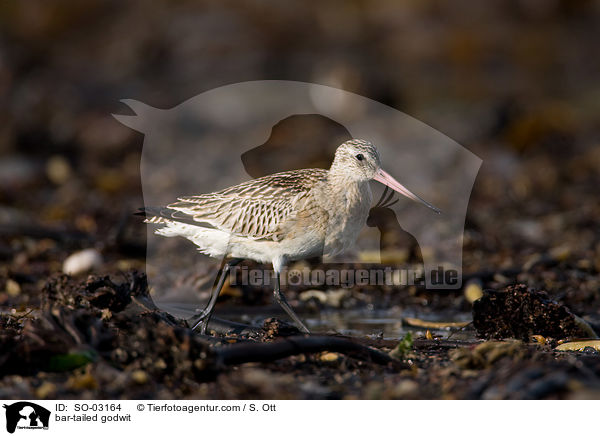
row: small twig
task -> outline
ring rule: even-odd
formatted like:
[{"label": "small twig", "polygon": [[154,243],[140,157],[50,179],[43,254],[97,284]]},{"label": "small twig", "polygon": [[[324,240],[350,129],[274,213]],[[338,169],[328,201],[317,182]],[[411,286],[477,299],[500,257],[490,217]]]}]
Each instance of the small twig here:
[{"label": "small twig", "polygon": [[457,330],[451,331],[447,338],[445,339],[450,340],[453,336],[453,335],[460,331],[461,332],[468,328],[469,327],[473,327],[473,321],[470,322]]},{"label": "small twig", "polygon": [[408,368],[407,364],[393,358],[387,354],[375,349],[361,345],[351,340],[337,337],[325,336],[293,336],[266,343],[245,343],[222,347],[217,351],[219,362],[224,365],[235,365],[250,362],[268,362],[304,353],[317,353],[325,351],[338,352],[360,360],[385,365],[391,364],[401,368]]},{"label": "small twig", "polygon": [[26,312],[22,314],[7,314],[9,317],[13,319],[13,321],[18,322],[24,318],[26,318],[36,309],[32,308]]}]

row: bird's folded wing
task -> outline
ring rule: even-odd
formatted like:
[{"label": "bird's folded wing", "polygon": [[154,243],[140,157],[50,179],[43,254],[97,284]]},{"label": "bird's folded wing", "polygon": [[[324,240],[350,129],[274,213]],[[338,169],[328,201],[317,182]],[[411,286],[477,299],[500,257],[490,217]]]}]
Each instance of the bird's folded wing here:
[{"label": "bird's folded wing", "polygon": [[254,239],[278,239],[279,232],[286,223],[294,218],[305,202],[310,201],[310,191],[318,181],[323,180],[326,176],[326,170],[312,169],[291,171],[271,175],[250,181],[213,193],[179,198],[177,202],[169,205],[168,209],[174,210],[184,214],[191,218],[200,225],[207,225],[238,236],[248,237]]}]

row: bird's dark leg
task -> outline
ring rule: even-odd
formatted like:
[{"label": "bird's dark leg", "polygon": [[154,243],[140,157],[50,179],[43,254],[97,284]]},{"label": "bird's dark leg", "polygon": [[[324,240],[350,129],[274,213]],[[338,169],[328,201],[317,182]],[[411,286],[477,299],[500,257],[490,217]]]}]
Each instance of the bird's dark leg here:
[{"label": "bird's dark leg", "polygon": [[205,335],[215,305],[221,290],[227,277],[229,274],[231,268],[243,260],[241,259],[234,259],[223,264],[220,274],[217,285],[212,290],[209,301],[206,307],[199,316],[197,323],[191,329],[194,330],[200,326],[200,333]]},{"label": "bird's dark leg", "polygon": [[296,325],[302,332],[307,333],[311,333],[308,329],[300,319],[289,305],[285,297],[282,293],[280,289],[280,277],[279,272],[275,269],[274,295],[275,299],[284,310],[292,319]]}]

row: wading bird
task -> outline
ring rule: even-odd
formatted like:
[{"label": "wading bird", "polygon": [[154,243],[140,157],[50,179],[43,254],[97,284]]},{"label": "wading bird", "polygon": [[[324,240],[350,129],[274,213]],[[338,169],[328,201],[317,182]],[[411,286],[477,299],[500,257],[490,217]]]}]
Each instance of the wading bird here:
[{"label": "wading bird", "polygon": [[162,225],[155,233],[166,237],[182,236],[197,245],[200,252],[212,257],[232,259],[224,263],[218,282],[212,291],[209,301],[193,328],[205,333],[218,296],[231,267],[244,259],[272,264],[274,271],[274,298],[304,333],[310,332],[289,305],[281,291],[279,276],[284,265],[288,262],[316,256],[335,255],[349,248],[355,241],[368,216],[372,200],[369,182],[375,180],[413,200],[417,201],[439,213],[438,209],[407,189],[381,168],[380,156],[375,146],[368,141],[355,139],[344,142],[337,149],[330,169],[304,169],[287,171],[258,178],[212,193],[183,197],[165,207],[140,209],[146,217],[145,222]]}]

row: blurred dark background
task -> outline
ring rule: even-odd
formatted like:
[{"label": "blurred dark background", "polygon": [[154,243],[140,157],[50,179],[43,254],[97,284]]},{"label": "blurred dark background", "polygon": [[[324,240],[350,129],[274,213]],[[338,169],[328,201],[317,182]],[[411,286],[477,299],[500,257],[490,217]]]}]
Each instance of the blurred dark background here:
[{"label": "blurred dark background", "polygon": [[[384,325],[359,323],[353,334],[382,338],[387,324],[396,340],[406,315],[458,321],[470,318],[471,304],[485,288],[500,289],[517,282],[545,291],[596,327],[600,326],[600,60],[600,2],[589,0],[531,0],[451,1],[423,0],[276,1],[8,0],[0,2],[0,338],[1,357],[12,357],[17,375],[33,369],[35,376],[0,376],[0,397],[16,398],[320,398],[598,398],[598,357],[586,352],[560,360],[543,346],[511,356],[517,351],[480,351],[477,362],[494,354],[494,368],[463,371],[454,363],[474,359],[480,348],[464,347],[465,356],[449,357],[448,349],[421,348],[410,371],[397,372],[344,358],[334,362],[315,357],[247,367],[220,374],[217,382],[200,384],[193,374],[204,349],[166,323],[115,309],[98,311],[90,296],[144,288],[141,276],[128,270],[145,271],[146,227],[134,213],[143,203],[139,166],[144,137],[114,120],[111,113],[132,114],[120,99],[134,99],[159,108],[170,108],[214,87],[250,80],[280,79],[310,82],[337,87],[395,107],[449,136],[484,160],[472,193],[465,226],[463,268],[468,286],[456,292],[433,292],[410,286],[372,286],[361,289],[286,290],[288,299],[298,308],[330,316],[336,332],[351,325],[350,310],[387,310],[369,316]],[[45,372],[32,357],[40,347],[58,356],[83,356],[81,340],[60,328],[75,319],[87,322],[94,341],[105,328],[120,333],[99,360],[73,371]],[[302,143],[312,133],[339,138],[346,134],[344,127],[307,132],[300,118],[277,125],[269,142],[242,158],[249,177],[268,173],[273,163],[261,158],[261,149],[279,157],[283,146]],[[271,301],[272,289],[225,288],[219,301],[218,315],[230,319],[221,303],[231,301],[229,314],[250,314],[243,322],[262,322]],[[215,279],[190,244],[188,260],[197,263],[194,276],[177,277],[176,285],[197,290]],[[370,225],[401,230],[399,225],[387,226],[372,217]],[[420,257],[414,249],[403,261]],[[0,357],[0,373],[10,362]],[[73,278],[59,276],[63,271],[72,272]],[[325,142],[301,146],[327,147]],[[421,331],[416,339],[430,338]]]},{"label": "blurred dark background", "polygon": [[[204,91],[226,84],[249,80],[282,79],[312,82],[341,88],[393,106],[448,135],[484,159],[470,204],[465,237],[465,270],[499,269],[525,263],[540,255],[570,260],[586,273],[590,292],[598,292],[600,257],[598,183],[600,179],[600,59],[598,55],[600,3],[592,1],[513,0],[480,2],[407,1],[287,2],[241,1],[102,1],[31,0],[0,2],[0,206],[2,275],[37,274],[39,278],[61,269],[62,260],[74,249],[100,245],[111,267],[124,268],[141,261],[146,228],[129,216],[142,202],[139,167],[143,136],[119,124],[110,113],[130,113],[118,100],[130,97],[160,108],[169,108]],[[17,232],[34,233],[36,228],[67,233],[33,242],[13,237]],[[129,241],[111,253],[108,240]]]}]

